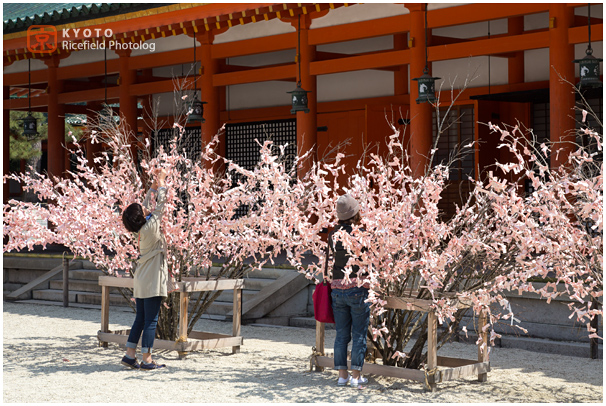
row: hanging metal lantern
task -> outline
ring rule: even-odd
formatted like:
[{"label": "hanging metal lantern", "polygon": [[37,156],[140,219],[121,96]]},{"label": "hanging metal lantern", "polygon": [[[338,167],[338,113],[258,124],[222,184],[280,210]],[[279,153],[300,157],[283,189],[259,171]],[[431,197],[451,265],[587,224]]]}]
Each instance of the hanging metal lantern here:
[{"label": "hanging metal lantern", "polygon": [[292,108],[290,112],[291,114],[295,114],[299,111],[303,111],[305,113],[309,112],[308,106],[308,102],[307,93],[310,93],[310,91],[307,91],[301,88],[301,82],[299,81],[297,85],[296,89],[288,93],[292,95]]},{"label": "hanging metal lantern", "polygon": [[190,113],[188,117],[187,121],[191,123],[204,123],[205,121],[204,116],[203,118],[204,109],[203,105],[208,103],[198,100],[197,93],[190,105]]},{"label": "hanging metal lantern", "polygon": [[34,138],[38,135],[37,126],[37,119],[31,115],[30,111],[26,117],[22,119],[23,123],[23,135],[29,139],[33,139]]},{"label": "hanging metal lantern", "polygon": [[106,104],[104,104],[102,108],[98,111],[98,123],[101,124],[109,123],[113,118],[113,112],[110,106]]},{"label": "hanging metal lantern", "polygon": [[424,69],[424,73],[421,77],[411,79],[418,82],[418,90],[419,96],[416,100],[416,104],[425,103],[423,102],[436,103],[435,92],[435,81],[441,78],[429,76],[427,69]]},{"label": "hanging metal lantern", "polygon": [[603,59],[595,58],[592,54],[592,49],[586,49],[586,57],[572,61],[579,64],[580,81],[578,85],[579,88],[588,87],[602,87],[602,83],[600,80],[600,63]]}]

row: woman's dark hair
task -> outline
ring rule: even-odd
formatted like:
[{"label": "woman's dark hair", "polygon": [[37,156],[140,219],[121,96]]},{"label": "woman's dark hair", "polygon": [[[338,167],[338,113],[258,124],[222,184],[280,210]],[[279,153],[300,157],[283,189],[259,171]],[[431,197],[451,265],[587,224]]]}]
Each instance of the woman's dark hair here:
[{"label": "woman's dark hair", "polygon": [[124,210],[122,216],[122,220],[125,227],[128,231],[137,233],[143,226],[146,222],[142,207],[139,203],[133,203]]},{"label": "woman's dark hair", "polygon": [[354,216],[348,219],[344,220],[340,220],[339,219],[338,224],[346,225],[350,225],[356,223],[361,217],[359,210]]}]

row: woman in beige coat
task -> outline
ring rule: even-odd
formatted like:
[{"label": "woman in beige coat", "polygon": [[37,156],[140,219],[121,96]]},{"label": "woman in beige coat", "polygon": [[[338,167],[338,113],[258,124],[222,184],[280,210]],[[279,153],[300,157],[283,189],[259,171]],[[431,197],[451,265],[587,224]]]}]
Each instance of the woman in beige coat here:
[{"label": "woman in beige coat", "polygon": [[[168,271],[165,252],[166,244],[160,228],[161,220],[166,198],[166,190],[165,185],[166,171],[162,170],[157,175],[156,179],[147,193],[142,206],[137,203],[130,204],[124,212],[122,217],[123,223],[127,230],[138,234],[140,254],[134,276],[134,297],[136,301],[136,317],[131,329],[126,345],[127,352],[120,363],[131,368],[147,370],[163,368],[164,364],[160,365],[153,361],[151,355],[162,298],[167,296],[167,287]],[[136,357],[136,347],[141,337],[142,364],[138,363]],[[150,206],[152,192],[157,194],[156,206],[152,213]]]}]

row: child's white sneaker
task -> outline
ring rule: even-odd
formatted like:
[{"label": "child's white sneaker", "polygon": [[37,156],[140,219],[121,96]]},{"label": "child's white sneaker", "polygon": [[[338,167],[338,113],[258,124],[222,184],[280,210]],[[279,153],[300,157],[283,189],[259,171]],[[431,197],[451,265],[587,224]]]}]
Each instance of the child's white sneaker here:
[{"label": "child's white sneaker", "polygon": [[338,382],[337,385],[340,386],[345,386],[351,382],[352,378],[352,377],[349,373],[347,378],[338,378]]},{"label": "child's white sneaker", "polygon": [[354,388],[358,388],[361,386],[359,385],[364,385],[368,383],[368,379],[363,377],[360,375],[359,379],[351,378],[350,383],[351,387]]}]

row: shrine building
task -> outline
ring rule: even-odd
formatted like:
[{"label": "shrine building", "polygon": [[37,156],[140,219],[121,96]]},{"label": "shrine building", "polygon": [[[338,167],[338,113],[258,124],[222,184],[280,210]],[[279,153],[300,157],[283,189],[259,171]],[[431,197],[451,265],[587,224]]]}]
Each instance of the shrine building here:
[{"label": "shrine building", "polygon": [[[219,153],[244,165],[254,165],[256,138],[272,137],[276,143],[290,143],[300,153],[313,149],[313,157],[320,160],[333,147],[348,141],[344,148],[349,172],[362,153],[370,148],[382,152],[394,126],[402,132],[413,170],[421,174],[436,136],[436,108],[426,100],[436,98],[443,113],[451,105],[452,124],[438,141],[438,158],[446,158],[452,149],[474,140],[481,142],[474,152],[457,163],[451,172],[451,196],[444,196],[445,203],[456,200],[468,177],[477,178],[486,167],[507,156],[484,122],[519,124],[532,129],[539,140],[574,140],[576,98],[573,88],[581,79],[579,60],[591,53],[598,63],[590,86],[582,89],[591,106],[602,117],[601,61],[603,50],[602,3],[538,3],[399,3],[208,3],[192,4],[110,3],[96,4],[34,3],[4,4],[3,73],[4,103],[4,173],[8,173],[10,110],[48,112],[48,140],[43,142],[43,170],[60,177],[71,165],[65,146],[66,120],[78,118],[87,123],[107,102],[132,130],[156,140],[174,124],[176,95],[182,90],[204,102],[201,121],[187,123],[187,131],[197,142],[189,146],[195,153],[224,126]],[[98,144],[86,146],[89,159],[99,152]],[[291,100],[299,84],[306,99]],[[566,155],[551,156],[551,165],[558,166]],[[12,193],[4,186],[5,202]],[[187,84],[184,89],[175,89],[175,83]]]}]

